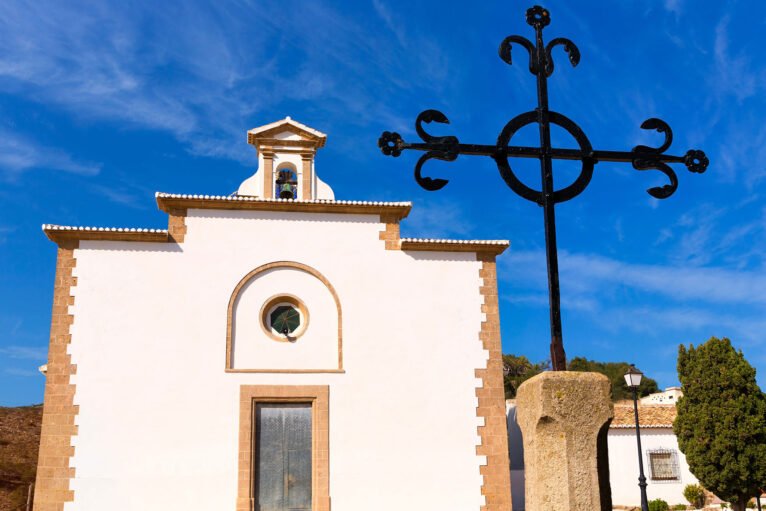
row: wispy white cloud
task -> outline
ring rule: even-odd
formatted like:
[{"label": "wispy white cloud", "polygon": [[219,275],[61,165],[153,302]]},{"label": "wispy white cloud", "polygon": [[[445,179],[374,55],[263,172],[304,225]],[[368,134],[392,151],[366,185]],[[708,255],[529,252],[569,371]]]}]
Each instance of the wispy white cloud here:
[{"label": "wispy white cloud", "polygon": [[0,175],[7,179],[12,180],[19,176],[23,172],[34,169],[45,169],[62,171],[85,176],[92,176],[98,174],[100,170],[99,164],[76,161],[72,156],[60,149],[45,146],[11,131],[0,129]]},{"label": "wispy white cloud", "polygon": [[[708,304],[757,305],[766,304],[766,277],[761,270],[740,271],[716,267],[697,267],[641,264],[631,263],[594,254],[560,251],[559,258],[561,280],[566,283],[567,291],[586,296],[602,296],[607,287],[621,286],[649,293],[683,303],[692,302]],[[505,258],[501,259],[503,267],[501,273],[509,282],[544,287],[546,280],[544,251],[529,251],[513,251]]]},{"label": "wispy white cloud", "polygon": [[624,229],[623,225],[623,221],[621,217],[615,221],[614,225],[614,229],[617,236],[618,241],[623,242],[625,239]]},{"label": "wispy white cloud", "polygon": [[36,360],[43,361],[47,360],[47,347],[31,346],[18,346],[12,345],[10,346],[0,347],[0,354],[11,359],[15,359]]},{"label": "wispy white cloud", "polygon": [[758,267],[763,263],[766,252],[766,211],[760,209],[750,200],[745,200],[737,204],[726,206],[704,203],[686,212],[673,224],[661,230],[655,242],[655,246],[662,245],[669,249],[669,258],[677,265],[704,266],[714,264],[721,264],[738,269],[749,267]]},{"label": "wispy white cloud", "polygon": [[96,193],[106,198],[113,203],[137,209],[145,209],[148,205],[146,198],[149,194],[142,191],[139,193],[124,186],[113,187],[95,184],[89,187]]},{"label": "wispy white cloud", "polygon": [[[641,89],[625,90],[618,98],[620,108],[616,109],[619,115],[626,115],[631,123],[638,128],[645,120],[659,114],[655,99],[654,92]],[[649,145],[653,145],[654,141],[661,141],[661,136],[648,131],[641,134],[647,138]],[[635,133],[631,136],[635,137]]]},{"label": "wispy white cloud", "polygon": [[722,96],[734,96],[737,100],[741,101],[755,95],[764,84],[763,73],[758,73],[749,58],[743,53],[734,55],[730,50],[730,38],[729,27],[731,20],[731,16],[727,14],[716,24],[713,52],[714,50],[714,73],[710,76],[709,84],[713,91]]},{"label": "wispy white cloud", "polygon": [[725,181],[730,183],[737,181],[743,182],[750,191],[763,181],[766,175],[766,128],[761,119],[754,119],[747,115],[734,119],[721,129],[717,153],[716,170],[719,176]]},{"label": "wispy white cloud", "polygon": [[373,0],[373,6],[376,12],[384,22],[387,28],[394,33],[400,45],[404,47],[408,47],[407,40],[407,36],[402,28],[402,24],[394,22],[394,17],[389,8],[382,0]]},{"label": "wispy white cloud", "polygon": [[718,225],[718,221],[724,212],[724,208],[698,208],[695,212],[682,215],[676,225],[678,236],[677,244],[672,253],[672,257],[680,263],[687,263],[694,266],[698,266],[706,264],[712,260],[714,253],[709,249],[715,235],[715,229]]},{"label": "wispy white cloud", "polygon": [[0,226],[0,244],[4,243],[8,240],[8,235],[16,230],[16,228],[15,227],[7,226]]},{"label": "wispy white cloud", "polygon": [[[761,270],[733,270],[716,267],[699,267],[637,264],[597,255],[562,251],[559,256],[562,291],[562,309],[593,325],[594,329],[616,334],[661,336],[674,345],[680,342],[700,342],[698,338],[689,339],[682,336],[692,333],[704,335],[730,336],[743,345],[763,345],[762,334],[766,327],[762,312],[766,299],[766,277]],[[514,251],[499,260],[499,274],[504,281],[505,302],[540,308],[548,308],[544,251]]]},{"label": "wispy white cloud", "polygon": [[664,0],[663,7],[668,11],[678,16],[682,13],[683,0]]},{"label": "wispy white cloud", "polygon": [[[221,26],[199,9],[192,6],[176,11],[169,7],[122,7],[118,4],[83,5],[76,2],[21,2],[6,2],[0,10],[0,27],[5,35],[0,44],[0,75],[2,88],[13,93],[32,96],[37,100],[58,105],[81,117],[112,121],[167,131],[194,144],[191,134],[200,132],[200,117],[220,118],[223,127],[243,110],[243,98],[225,94],[229,84],[236,79],[230,65],[232,57],[223,41]],[[179,78],[163,81],[157,70],[178,68]],[[210,132],[209,137],[221,134]]]},{"label": "wispy white cloud", "polygon": [[[687,144],[704,147],[711,159],[708,179],[716,179],[725,183],[744,183],[750,192],[766,177],[766,129],[758,113],[763,110],[762,99],[766,90],[766,71],[760,61],[757,41],[744,31],[732,28],[732,19],[728,13],[715,18],[715,24],[710,23],[706,29],[704,38],[698,37],[693,32],[683,40],[694,57],[689,59],[688,77],[705,86],[698,89],[705,94],[693,94],[698,102],[690,112],[695,120],[685,130]],[[715,34],[712,38],[706,35],[711,31]]]},{"label": "wispy white cloud", "polygon": [[[254,122],[274,120],[258,118],[258,113],[267,108],[273,110],[286,101],[310,101],[315,112],[342,114],[348,124],[362,124],[394,115],[379,95],[392,88],[408,91],[414,83],[421,87],[440,87],[449,66],[439,46],[427,40],[418,41],[419,52],[385,51],[392,39],[368,30],[338,8],[308,2],[299,9],[285,9],[281,2],[221,2],[214,8],[192,3],[179,8],[169,4],[89,4],[46,0],[35,2],[21,0],[0,5],[0,90],[56,105],[78,117],[170,132],[194,154],[232,159],[252,165],[252,152],[242,143],[243,133]],[[379,68],[379,76],[370,75],[370,68]],[[385,6],[378,5],[379,12],[388,15]],[[432,81],[421,80],[429,72]]]},{"label": "wispy white cloud", "polygon": [[508,303],[525,304],[536,306],[549,306],[549,299],[547,294],[543,293],[533,293],[515,292],[511,294],[503,296],[502,299]]},{"label": "wispy white cloud", "polygon": [[42,376],[38,369],[28,369],[13,367],[8,367],[3,370],[4,373],[11,376],[32,377],[38,377]]},{"label": "wispy white cloud", "polygon": [[[602,308],[597,299],[587,297],[582,294],[572,295],[568,294],[560,297],[562,309],[580,312],[597,312]],[[529,293],[527,292],[514,292],[500,297],[505,302],[513,304],[524,304],[534,306],[545,307],[549,307],[549,298],[546,292]]]},{"label": "wispy white cloud", "polygon": [[671,346],[675,346],[679,343],[695,343],[706,339],[677,338],[677,332],[705,331],[709,336],[728,337],[735,338],[738,344],[744,346],[751,346],[762,343],[762,333],[766,327],[766,321],[758,314],[727,314],[715,309],[680,305],[665,307],[647,305],[636,307],[616,307],[610,311],[607,319],[598,324],[609,332],[630,332],[639,334],[658,335],[666,336]]},{"label": "wispy white cloud", "polygon": [[463,209],[461,205],[451,201],[436,199],[414,205],[411,213],[402,225],[403,237],[442,238],[448,238],[453,237],[462,238],[469,237],[475,226]]}]

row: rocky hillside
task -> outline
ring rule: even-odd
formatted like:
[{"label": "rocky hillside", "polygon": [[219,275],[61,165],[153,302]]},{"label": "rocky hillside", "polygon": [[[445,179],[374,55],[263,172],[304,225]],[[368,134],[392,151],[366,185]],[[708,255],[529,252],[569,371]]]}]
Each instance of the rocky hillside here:
[{"label": "rocky hillside", "polygon": [[29,484],[34,481],[36,471],[42,416],[42,404],[33,406],[10,408],[0,407],[0,511],[23,511],[25,508]]}]

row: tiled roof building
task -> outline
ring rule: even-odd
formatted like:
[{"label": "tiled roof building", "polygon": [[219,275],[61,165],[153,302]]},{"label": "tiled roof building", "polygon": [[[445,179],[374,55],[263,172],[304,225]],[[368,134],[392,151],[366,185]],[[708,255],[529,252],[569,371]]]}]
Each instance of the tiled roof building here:
[{"label": "tiled roof building", "polygon": [[[677,412],[675,405],[639,405],[639,419],[641,428],[672,428]],[[635,428],[634,409],[632,402],[620,402],[615,404],[614,409],[614,418],[609,428]]]}]

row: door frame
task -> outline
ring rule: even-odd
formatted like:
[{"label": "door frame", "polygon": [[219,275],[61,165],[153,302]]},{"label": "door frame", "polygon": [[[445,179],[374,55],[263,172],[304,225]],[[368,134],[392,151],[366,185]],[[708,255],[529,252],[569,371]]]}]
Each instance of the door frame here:
[{"label": "door frame", "polygon": [[254,511],[255,496],[253,491],[255,474],[253,469],[256,458],[255,445],[255,426],[253,419],[256,405],[262,403],[310,403],[312,412],[312,511],[330,511],[329,480],[329,386],[271,385],[241,385],[240,390],[240,404],[238,469],[238,490],[236,511]]}]

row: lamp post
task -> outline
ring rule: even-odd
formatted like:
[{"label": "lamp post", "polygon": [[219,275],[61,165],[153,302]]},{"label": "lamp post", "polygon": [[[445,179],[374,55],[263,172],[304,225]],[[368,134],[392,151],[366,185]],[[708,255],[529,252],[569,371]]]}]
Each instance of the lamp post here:
[{"label": "lamp post", "polygon": [[638,451],[639,471],[639,485],[641,493],[641,507],[642,511],[648,511],[648,503],[646,489],[647,485],[643,467],[643,458],[641,445],[637,399],[637,393],[643,374],[632,364],[624,377],[628,387],[631,388],[634,405],[634,411]]}]

